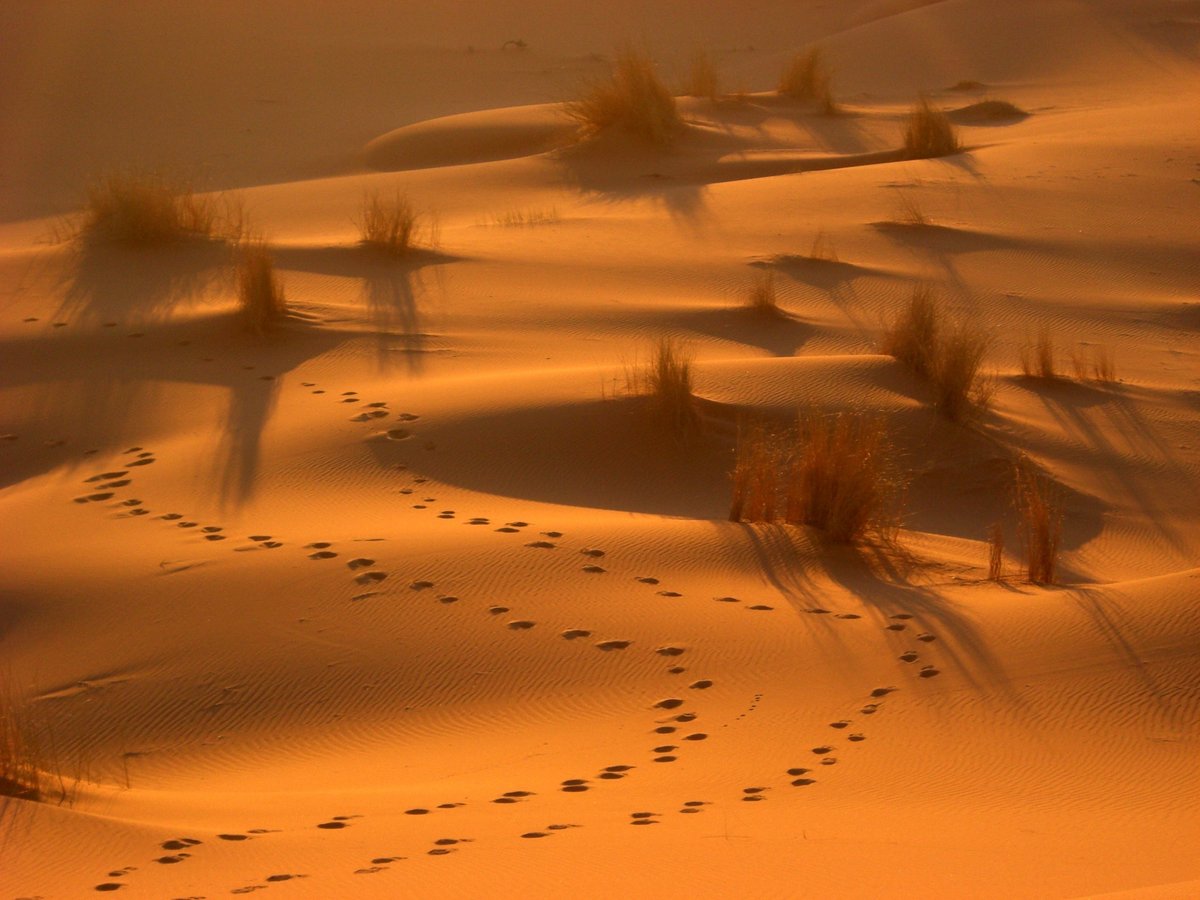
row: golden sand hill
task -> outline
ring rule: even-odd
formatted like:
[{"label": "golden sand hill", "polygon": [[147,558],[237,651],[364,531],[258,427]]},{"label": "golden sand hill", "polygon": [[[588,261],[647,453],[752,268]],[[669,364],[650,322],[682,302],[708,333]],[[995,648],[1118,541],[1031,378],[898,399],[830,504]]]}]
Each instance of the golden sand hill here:
[{"label": "golden sand hill", "polygon": [[[533,0],[485,4],[123,4],[77,1],[0,10],[8,51],[0,67],[0,547],[0,705],[40,776],[42,795],[0,799],[0,894],[6,897],[211,897],[261,891],[296,897],[1193,897],[1200,894],[1200,206],[1195,97],[1200,96],[1200,6],[1187,0],[1080,0],[720,4],[618,3],[584,10]],[[838,545],[818,528],[729,520],[735,448],[753,420],[788,424],[798,413],[867,415],[890,432],[889,466],[907,478],[905,511],[894,536]],[[102,172],[164,165],[203,186],[219,225],[210,236],[128,247],[77,231],[86,180]],[[984,339],[987,404],[957,422],[940,412],[932,383],[886,352],[885,332],[918,287],[935,294],[944,320]],[[626,40],[654,55],[682,120],[658,146],[611,127],[583,140],[563,110]],[[269,248],[289,310],[264,336],[243,329],[226,203]],[[1030,583],[1013,500],[1017,461],[1063,505],[1054,583]],[[688,440],[674,438],[640,385],[660,339],[692,357]],[[364,197],[407,198],[418,219],[414,250],[390,255],[360,243]],[[902,128],[920,93],[956,127],[962,152],[924,160],[903,152]],[[834,109],[775,90],[789,59],[819,40]],[[716,98],[682,96],[694,50],[707,49],[721,83]],[[998,522],[1006,538],[1002,577],[989,580],[989,531]],[[744,305],[755,284],[774,289],[774,310]]]}]

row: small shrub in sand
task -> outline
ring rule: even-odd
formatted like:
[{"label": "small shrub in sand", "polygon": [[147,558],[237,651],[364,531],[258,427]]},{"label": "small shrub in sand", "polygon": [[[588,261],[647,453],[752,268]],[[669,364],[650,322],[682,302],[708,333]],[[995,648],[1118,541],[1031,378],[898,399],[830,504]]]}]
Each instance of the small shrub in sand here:
[{"label": "small shrub in sand", "polygon": [[1028,377],[1050,380],[1058,377],[1056,354],[1053,338],[1048,328],[1041,328],[1035,339],[1027,340],[1021,351],[1021,364],[1023,374]]},{"label": "small shrub in sand", "polygon": [[997,581],[1003,577],[1003,559],[1005,544],[1003,526],[999,523],[994,523],[989,530],[988,535],[989,560],[988,565],[988,580]]},{"label": "small shrub in sand", "polygon": [[676,440],[688,441],[699,431],[700,423],[692,391],[692,359],[681,344],[670,338],[662,338],[656,344],[650,360],[641,376],[641,382],[650,399],[654,416]]},{"label": "small shrub in sand", "polygon": [[1092,348],[1090,352],[1086,352],[1078,350],[1072,354],[1071,360],[1074,373],[1077,380],[1111,384],[1117,381],[1114,355],[1110,347],[1098,346]]},{"label": "small shrub in sand", "polygon": [[734,521],[771,522],[778,518],[787,524],[812,526],[824,532],[831,541],[847,543],[858,541],[870,534],[889,540],[897,527],[902,484],[892,461],[892,451],[883,421],[856,413],[831,416],[813,413],[801,416],[794,434],[783,439],[757,427],[741,434],[733,474],[733,499],[729,518]]},{"label": "small shrub in sand", "polygon": [[244,212],[239,198],[226,195],[220,197],[198,194],[186,179],[155,171],[113,172],[94,180],[87,188],[82,218],[78,227],[78,236],[130,245],[147,245],[189,238],[222,238],[239,239],[244,228]]},{"label": "small shrub in sand", "polygon": [[407,198],[398,192],[386,197],[377,191],[365,194],[358,223],[361,245],[393,255],[402,256],[412,251],[424,230],[427,243],[436,244],[432,225],[423,225],[421,215]]},{"label": "small shrub in sand", "polygon": [[688,96],[715,100],[719,92],[719,80],[715,64],[710,54],[703,50],[695,53],[692,58],[688,75],[684,88],[684,93]]},{"label": "small shrub in sand", "polygon": [[[0,798],[12,798],[38,800],[42,798],[44,777],[39,762],[42,755],[27,716],[14,695],[11,681],[6,678],[0,686]],[[0,810],[6,800],[0,799]]]},{"label": "small shrub in sand", "polygon": [[745,306],[761,317],[777,317],[783,315],[778,305],[774,271],[769,270],[760,274],[755,280],[745,298]]},{"label": "small shrub in sand", "polygon": [[778,90],[780,94],[799,100],[811,100],[819,98],[826,89],[830,80],[830,73],[821,48],[813,47],[807,51],[794,56],[781,75]]},{"label": "small shrub in sand", "polygon": [[810,260],[839,263],[840,258],[832,238],[823,230],[819,230],[814,237],[808,256]]},{"label": "small shrub in sand", "polygon": [[739,428],[734,467],[731,475],[732,495],[729,519],[735,522],[771,522],[775,520],[776,503],[781,452],[777,437],[761,423],[752,423]]},{"label": "small shrub in sand", "polygon": [[683,123],[678,114],[675,99],[659,78],[649,57],[627,47],[617,55],[608,78],[594,82],[581,98],[565,103],[564,113],[579,125],[583,136],[591,137],[613,129],[622,130],[650,144],[662,146],[671,143],[683,129]]},{"label": "small shrub in sand", "polygon": [[907,120],[904,135],[904,147],[906,156],[911,159],[933,158],[959,153],[962,149],[955,128],[944,113],[932,106],[926,98],[922,98],[912,110]]},{"label": "small shrub in sand", "polygon": [[1026,555],[1026,572],[1029,581],[1038,584],[1054,584],[1062,532],[1063,508],[1061,493],[1027,461],[1017,463],[1015,472],[1016,488],[1016,505],[1021,539]]},{"label": "small shrub in sand", "polygon": [[262,336],[275,327],[285,316],[287,311],[283,288],[275,272],[273,259],[268,245],[262,241],[251,241],[243,247],[237,273],[239,306],[245,329],[256,335]]},{"label": "small shrub in sand", "polygon": [[929,383],[933,391],[935,406],[952,421],[961,422],[985,408],[988,400],[988,389],[982,373],[982,366],[990,341],[984,333],[966,323],[946,324],[931,289],[922,286],[915,289],[907,306],[885,331],[881,347],[883,352],[894,357],[916,375]]}]

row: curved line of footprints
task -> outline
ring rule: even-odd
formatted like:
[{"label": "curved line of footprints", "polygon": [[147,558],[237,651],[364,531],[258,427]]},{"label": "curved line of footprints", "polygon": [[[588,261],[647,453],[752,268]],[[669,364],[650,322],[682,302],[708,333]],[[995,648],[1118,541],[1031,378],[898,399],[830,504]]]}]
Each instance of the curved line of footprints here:
[{"label": "curved line of footprints", "polygon": [[[696,727],[701,713],[685,707],[715,685],[711,678],[692,679],[680,696],[666,696],[646,705],[648,731],[657,741],[647,751],[649,766],[675,763],[686,750],[709,740],[711,734]],[[111,469],[85,478],[86,492],[72,499],[79,504],[103,504],[123,518],[151,517],[152,513],[139,498],[120,499],[117,494],[134,485],[137,470],[158,461],[153,451],[131,446]],[[375,874],[413,856],[446,857],[472,843],[471,837],[447,836],[416,850],[373,857],[353,874]],[[822,741],[811,748],[812,764],[793,766],[775,775],[779,784],[800,789],[818,784],[817,768],[837,765],[837,745]],[[353,584],[365,590],[352,596],[356,603],[382,593],[376,589],[393,575],[367,556],[357,556],[344,561]],[[563,778],[555,788],[562,793],[585,793],[605,783],[630,777],[640,766],[623,762],[602,767],[600,771]],[[202,839],[174,836],[161,842],[157,849],[168,852],[150,860],[163,866],[183,863],[202,852]],[[635,642],[621,639],[599,639],[590,629],[574,627],[559,631],[559,638],[605,653],[627,651]],[[203,523],[175,511],[157,515],[157,519],[213,543],[228,539],[223,526]],[[486,613],[512,632],[529,632],[539,626],[537,620],[520,617],[507,605],[486,606]],[[608,562],[605,550],[587,545],[578,551],[580,574],[590,576],[611,574],[601,561]],[[562,531],[546,530],[522,544],[522,550],[538,552],[564,550]],[[880,713],[895,687],[885,686],[870,689],[856,712],[865,717]],[[398,490],[401,495],[417,497],[410,507],[416,511],[430,510],[437,497],[418,497],[428,480],[417,474]],[[687,673],[680,661],[688,648],[667,644],[652,650],[667,663],[665,673],[673,677]],[[410,441],[417,436],[412,424],[420,417],[407,412],[396,415],[401,425],[386,430],[381,437],[389,441]],[[550,823],[518,834],[522,840],[544,839],[582,827],[576,823]],[[333,542],[316,540],[300,547],[315,563],[341,558]],[[295,873],[272,873],[260,881],[231,888],[231,894],[249,893],[306,875]],[[375,423],[391,415],[386,401],[365,402],[351,421]],[[493,806],[513,806],[534,801],[537,792],[515,788],[489,800]],[[430,591],[438,604],[459,604],[459,596],[439,592],[434,580],[411,580],[410,591]],[[236,551],[280,549],[286,544],[269,534],[258,533],[247,536],[252,545],[232,548]],[[850,730],[855,720],[844,718],[827,724],[850,745],[866,741],[866,733]],[[276,829],[254,828],[217,834],[215,840],[237,842],[266,837]],[[443,814],[467,805],[459,800],[404,810],[410,817]],[[658,577],[634,574],[633,580],[665,599],[683,598],[683,593],[662,588]],[[661,812],[639,810],[629,813],[628,825],[645,827],[660,824],[665,818]],[[737,799],[743,802],[764,802],[774,786],[763,784],[744,787]],[[326,832],[349,828],[359,816],[339,814],[313,826]],[[755,612],[770,612],[774,608],[765,604],[744,604],[734,596],[717,596],[713,601]],[[677,814],[696,815],[715,801],[688,799],[680,802]],[[501,534],[528,534],[529,522],[512,520],[492,529]],[[913,616],[898,612],[885,630],[905,634]],[[861,616],[814,607],[805,612],[850,621]],[[128,881],[111,880],[95,884],[94,891],[119,891]],[[897,658],[903,665],[918,663],[921,657],[916,649],[908,649]],[[338,403],[350,405],[363,402],[353,390],[338,394]],[[107,872],[109,879],[122,879],[138,870],[134,865]],[[479,515],[462,521],[470,527],[491,527],[490,518]],[[756,709],[763,695],[757,693],[736,719],[744,718]],[[455,509],[436,510],[435,518],[448,521],[460,519]],[[941,674],[934,665],[925,664],[916,673],[924,679]],[[935,635],[922,632],[914,640],[927,644],[937,640]],[[328,393],[311,382],[303,383],[315,396]],[[403,463],[395,470],[408,471]]]}]

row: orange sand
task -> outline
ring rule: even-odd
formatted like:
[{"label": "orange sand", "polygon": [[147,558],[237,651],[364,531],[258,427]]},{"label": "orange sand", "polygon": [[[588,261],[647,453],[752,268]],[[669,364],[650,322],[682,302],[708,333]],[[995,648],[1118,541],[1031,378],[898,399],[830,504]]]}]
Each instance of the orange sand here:
[{"label": "orange sand", "polygon": [[[86,897],[105,884],[127,897],[207,897],[263,889],[290,897],[1194,897],[1200,894],[1200,288],[1196,98],[1200,93],[1200,9],[1195,2],[1086,0],[716,4],[406,3],[120,3],[5,4],[0,72],[0,472],[0,650],[20,701],[53,732],[56,768],[82,780],[72,804],[8,802],[0,847],[0,892],[6,897]],[[914,478],[899,550],[828,547],[815,532],[725,522],[736,420],[812,407],[879,412],[892,424]],[[84,249],[48,239],[93,173],[136,162],[197,171],[214,190],[242,189],[251,221],[274,245],[294,317],[265,342],[239,332],[225,250],[208,246]],[[712,49],[729,99],[679,101],[689,129],[676,147],[658,152],[613,135],[576,149],[557,110],[622,39],[642,41],[676,83],[695,47]],[[917,282],[934,283],[953,311],[992,333],[993,406],[975,427],[951,426],[930,410],[928,389],[877,349],[882,328]],[[686,452],[669,444],[621,385],[662,333],[691,345],[705,437]],[[1023,584],[1008,502],[1009,466],[1024,452],[1067,498],[1059,587]],[[402,191],[440,220],[439,251],[387,262],[356,248],[355,214],[367,190]],[[957,115],[967,152],[940,160],[897,161],[901,121],[919,90],[949,111],[1000,98],[1030,113],[1014,120]],[[1039,381],[1021,375],[1020,348],[1047,327],[1063,353],[1112,350],[1119,382]],[[829,119],[771,93],[787,59],[821,38],[845,114]],[[757,319],[738,304],[760,272],[774,270],[786,319]],[[986,582],[988,526],[1010,522],[1009,579]],[[805,259],[820,232],[838,261]],[[931,224],[904,224],[905,208],[920,208]]]}]

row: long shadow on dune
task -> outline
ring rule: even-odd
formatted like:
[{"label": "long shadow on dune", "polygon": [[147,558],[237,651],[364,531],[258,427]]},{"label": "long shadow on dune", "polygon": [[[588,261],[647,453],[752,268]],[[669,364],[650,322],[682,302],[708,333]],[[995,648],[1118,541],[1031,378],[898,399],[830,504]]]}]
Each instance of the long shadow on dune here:
[{"label": "long shadow on dune", "polygon": [[948,281],[964,294],[970,295],[969,285],[958,270],[957,257],[973,253],[1008,251],[1025,255],[1034,254],[1049,255],[1056,247],[1049,242],[951,226],[890,221],[872,222],[874,228],[891,240],[906,247],[916,255],[931,262],[944,271]]},{"label": "long shadow on dune", "polygon": [[[1200,509],[1200,496],[1192,477],[1180,462],[1173,447],[1149,425],[1127,388],[1116,386],[1100,388],[1067,381],[1022,378],[1015,381],[1018,386],[1036,393],[1050,417],[1069,435],[1104,459],[1117,460],[1117,465],[1090,467],[1094,476],[1141,512],[1146,527],[1155,529],[1181,558],[1195,558],[1200,548],[1190,544],[1186,536],[1171,524],[1181,509]],[[1086,542],[1078,534],[1077,502],[1068,497],[1068,534],[1074,546]],[[1122,444],[1147,461],[1146,470],[1139,472],[1135,466],[1124,464],[1120,457],[1124,451],[1112,438],[1118,435]],[[1143,402],[1156,403],[1158,398],[1148,395]],[[1163,479],[1163,469],[1173,477]]]},{"label": "long shadow on dune", "polygon": [[419,301],[428,289],[424,270],[431,269],[436,279],[439,267],[464,258],[429,250],[418,249],[402,256],[392,256],[364,247],[332,247],[318,248],[281,248],[275,253],[282,268],[361,280],[365,308],[376,338],[380,368],[390,368],[401,358],[411,374],[419,374],[423,367],[424,355],[429,352],[428,341],[435,336],[424,331]]},{"label": "long shadow on dune", "polygon": [[866,330],[873,328],[875,323],[864,322],[859,311],[862,307],[856,282],[864,278],[894,278],[894,274],[882,269],[834,260],[789,254],[751,261],[750,266],[779,272],[798,284],[820,290],[840,310],[847,319],[859,329]]},{"label": "long shadow on dune", "polygon": [[785,313],[767,316],[750,309],[734,308],[708,308],[679,313],[673,312],[664,317],[664,326],[681,327],[700,334],[764,350],[776,357],[790,357],[800,349],[818,329],[799,318]]},{"label": "long shadow on dune", "polygon": [[105,242],[83,240],[71,247],[70,263],[66,268],[64,298],[56,315],[94,322],[141,323],[163,319],[181,306],[195,301],[197,297],[222,280],[227,280],[233,252],[229,244],[211,240],[185,240],[145,247],[125,247]]},{"label": "long shadow on dune", "polygon": [[393,442],[382,437],[368,444],[384,465],[407,462],[412,470],[442,482],[485,493],[576,506],[703,518],[724,513],[732,442],[727,437],[711,436],[698,440],[694,446],[678,446],[651,420],[644,398],[625,398],[517,409],[444,422],[421,429],[421,441],[428,441],[435,449],[412,456],[412,441]]},{"label": "long shadow on dune", "polygon": [[[107,331],[64,335],[51,342],[19,341],[0,349],[13,364],[5,367],[4,385],[29,391],[38,415],[26,425],[44,433],[64,433],[76,446],[95,441],[97,449],[118,452],[121,447],[105,446],[108,441],[147,443],[140,421],[160,429],[162,416],[180,415],[164,407],[162,397],[171,384],[225,392],[226,407],[218,422],[190,422],[186,427],[208,433],[215,429],[220,435],[209,473],[225,506],[241,504],[252,496],[262,454],[261,435],[270,419],[284,374],[310,359],[321,355],[347,339],[344,334],[324,332],[295,320],[264,341],[256,341],[242,333],[232,314],[185,322],[166,322],[148,329],[138,340]],[[11,484],[53,468],[55,463],[48,454],[25,472],[8,467],[0,478],[0,483]]]},{"label": "long shadow on dune", "polygon": [[921,630],[938,636],[938,663],[946,661],[979,692],[997,692],[1016,708],[1023,704],[998,656],[990,648],[964,610],[929,586],[914,583],[908,578],[920,565],[896,548],[827,545],[816,531],[789,527],[723,523],[716,525],[730,540],[750,549],[764,577],[812,627],[822,629],[836,646],[839,642],[838,629],[846,625],[831,616],[829,592],[822,587],[823,577],[858,600],[880,629],[896,623],[895,615],[911,615],[905,634],[912,632],[913,643]]}]

